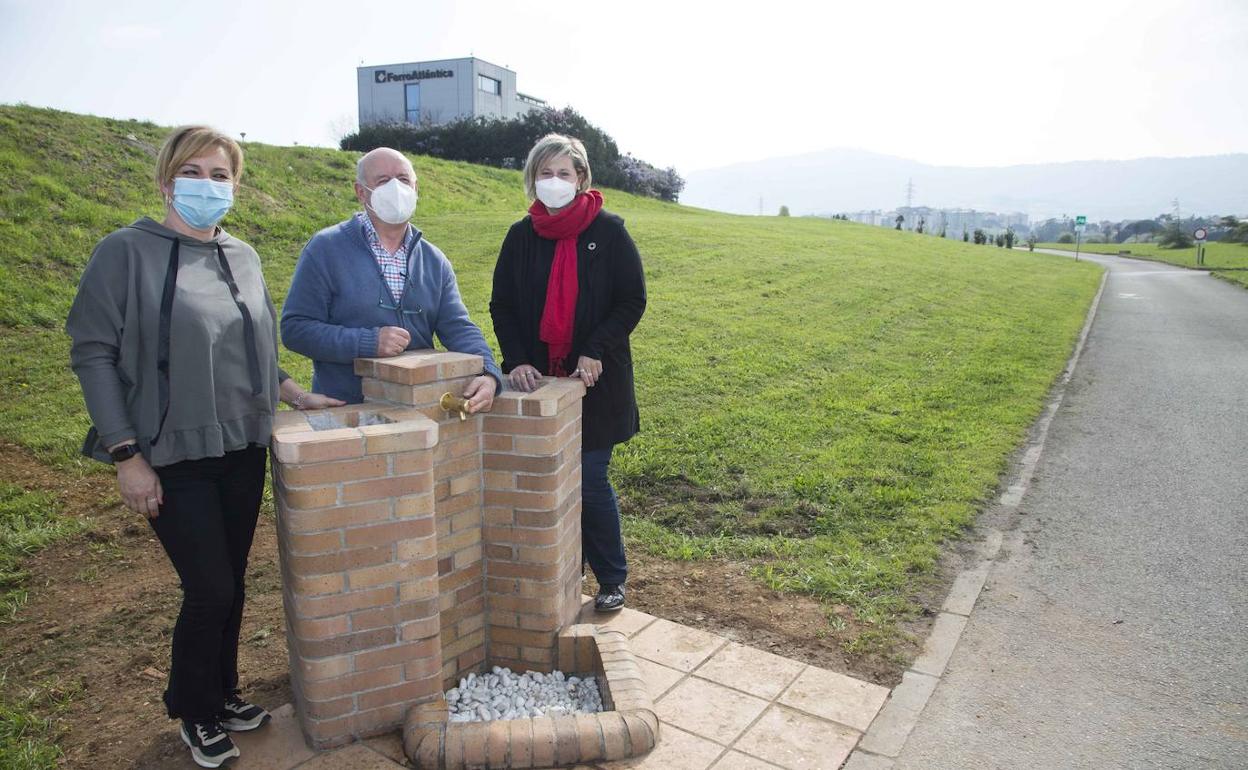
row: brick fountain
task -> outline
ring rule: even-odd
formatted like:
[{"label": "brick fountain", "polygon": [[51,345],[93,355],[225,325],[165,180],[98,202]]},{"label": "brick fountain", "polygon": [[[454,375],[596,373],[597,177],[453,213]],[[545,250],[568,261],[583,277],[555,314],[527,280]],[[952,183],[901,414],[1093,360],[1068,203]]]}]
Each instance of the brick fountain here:
[{"label": "brick fountain", "polygon": [[[456,394],[483,369],[479,356],[415,350],[395,358],[356,360],[356,372],[364,377],[366,403],[314,412],[280,412],[273,432],[272,458],[292,686],[302,728],[311,746],[324,749],[403,727],[405,752],[418,768],[537,768],[622,759],[651,751],[658,739],[658,721],[639,669],[622,634],[574,623],[581,605],[580,500],[581,400],[585,391],[580,381],[546,379],[534,393],[500,393],[490,413],[464,416],[444,394]],[[470,673],[481,673],[495,666],[598,676],[605,709],[602,713],[450,724],[442,692]]]}]

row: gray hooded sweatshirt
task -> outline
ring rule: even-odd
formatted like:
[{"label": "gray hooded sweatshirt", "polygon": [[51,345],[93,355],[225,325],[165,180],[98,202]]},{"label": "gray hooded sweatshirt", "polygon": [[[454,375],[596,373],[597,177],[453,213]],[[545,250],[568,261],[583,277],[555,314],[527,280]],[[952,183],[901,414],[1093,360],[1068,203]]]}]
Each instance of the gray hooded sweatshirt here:
[{"label": "gray hooded sweatshirt", "polygon": [[[109,462],[107,447],[133,438],[153,467],[225,454],[252,444],[268,445],[282,374],[277,367],[276,313],[264,282],[258,257],[253,248],[220,229],[209,242],[184,236],[146,217],[107,236],[98,244],[84,272],[65,327],[72,341],[70,356],[94,427],[83,447],[84,454]],[[169,281],[176,240],[176,281]]]}]

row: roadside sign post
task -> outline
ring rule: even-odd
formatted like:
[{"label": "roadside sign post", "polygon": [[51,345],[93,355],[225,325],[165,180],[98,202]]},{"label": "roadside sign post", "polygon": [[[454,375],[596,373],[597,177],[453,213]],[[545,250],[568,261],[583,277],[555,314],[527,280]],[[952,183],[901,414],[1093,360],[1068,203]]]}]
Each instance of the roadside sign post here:
[{"label": "roadside sign post", "polygon": [[1079,261],[1079,253],[1082,233],[1083,233],[1086,227],[1086,223],[1087,219],[1085,215],[1078,215],[1075,220],[1076,242],[1075,261]]},{"label": "roadside sign post", "polygon": [[1205,261],[1205,244],[1207,237],[1207,230],[1203,227],[1199,227],[1194,230],[1193,235],[1196,245],[1196,262],[1197,266],[1203,266]]}]

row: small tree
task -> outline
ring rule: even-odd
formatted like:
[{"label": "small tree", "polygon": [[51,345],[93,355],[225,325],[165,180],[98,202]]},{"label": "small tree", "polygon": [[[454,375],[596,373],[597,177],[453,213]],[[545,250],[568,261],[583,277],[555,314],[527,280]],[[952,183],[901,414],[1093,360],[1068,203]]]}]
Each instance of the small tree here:
[{"label": "small tree", "polygon": [[1027,239],[1028,251],[1034,252],[1037,241],[1035,234],[1029,234]]},{"label": "small tree", "polygon": [[785,205],[781,205],[779,211],[779,216],[784,217],[789,217],[790,213],[789,208]]},{"label": "small tree", "polygon": [[968,231],[964,228],[962,235],[962,239],[965,243],[969,241],[969,235]]},{"label": "small tree", "polygon": [[987,234],[982,229],[978,228],[974,230],[973,237],[974,243],[977,245],[982,245],[986,243],[988,239]]},{"label": "small tree", "polygon": [[1184,229],[1180,219],[1174,218],[1158,239],[1158,244],[1164,248],[1188,248],[1192,246],[1193,242],[1190,236]]},{"label": "small tree", "polygon": [[894,221],[895,221],[895,229],[900,231],[905,220],[904,215],[898,214]]},{"label": "small tree", "polygon": [[915,229],[917,233],[921,234],[924,232],[926,221],[925,223],[925,218],[921,217]]},{"label": "small tree", "polygon": [[1227,216],[1222,218],[1222,226],[1229,228],[1229,232],[1221,239],[1227,242],[1235,242],[1248,244],[1248,220],[1240,220],[1233,216]]},{"label": "small tree", "polygon": [[1012,249],[1016,239],[1016,235],[1012,229],[1012,227],[1007,227],[1004,235],[1005,247]]}]

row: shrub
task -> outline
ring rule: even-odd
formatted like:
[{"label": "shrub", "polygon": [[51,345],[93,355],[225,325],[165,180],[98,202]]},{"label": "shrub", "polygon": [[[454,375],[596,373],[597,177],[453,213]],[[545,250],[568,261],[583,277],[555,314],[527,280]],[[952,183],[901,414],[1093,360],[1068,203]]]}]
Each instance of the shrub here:
[{"label": "shrub", "polygon": [[1075,240],[1073,233],[1066,232],[1068,233],[1063,233],[1058,237],[1056,242],[1062,244],[1073,244]]},{"label": "shrub", "polygon": [[345,136],[340,143],[341,150],[367,151],[384,146],[412,153],[505,168],[521,169],[533,144],[547,133],[558,133],[576,137],[584,143],[593,172],[594,184],[675,202],[685,183],[674,168],[659,169],[628,154],[621,155],[614,140],[571,108],[536,110],[511,120],[483,117],[464,119],[440,125],[393,122],[363,125],[356,133]]},{"label": "shrub", "polygon": [[1232,215],[1222,216],[1216,225],[1225,230],[1222,234],[1220,240],[1226,242],[1235,242],[1244,243],[1248,242],[1248,220],[1242,221],[1237,217]]},{"label": "shrub", "polygon": [[1158,237],[1157,242],[1162,248],[1187,248],[1193,246],[1193,241],[1191,237],[1183,228],[1180,222],[1176,220],[1171,226],[1166,228],[1164,232]]}]

